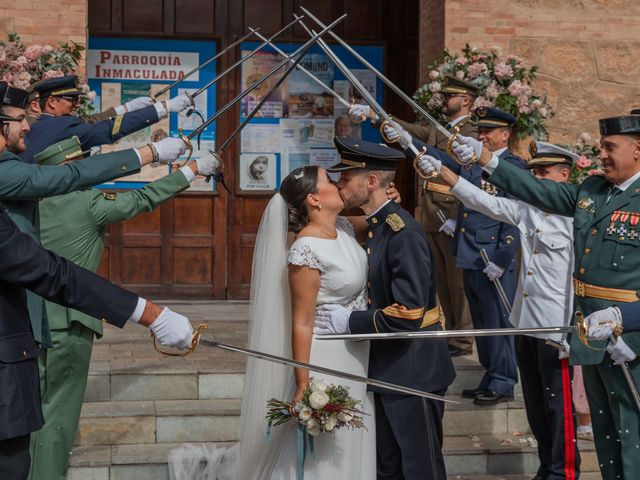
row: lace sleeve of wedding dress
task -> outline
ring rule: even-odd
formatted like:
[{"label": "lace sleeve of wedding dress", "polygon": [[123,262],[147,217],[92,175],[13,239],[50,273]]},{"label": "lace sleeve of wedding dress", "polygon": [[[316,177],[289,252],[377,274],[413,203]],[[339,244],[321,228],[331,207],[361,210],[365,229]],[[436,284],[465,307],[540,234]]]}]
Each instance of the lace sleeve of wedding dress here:
[{"label": "lace sleeve of wedding dress", "polygon": [[295,242],[291,247],[288,257],[288,264],[300,266],[307,266],[308,268],[318,270],[322,273],[322,265],[317,255],[306,242],[304,237]]},{"label": "lace sleeve of wedding dress", "polygon": [[[259,227],[254,250],[252,270],[249,336],[248,348],[291,358],[291,306],[287,267],[287,245],[288,215],[286,203],[280,194],[275,194],[267,206]],[[252,479],[269,468],[271,460],[265,443],[266,421],[266,403],[270,399],[288,400],[288,389],[293,370],[289,367],[274,363],[255,359],[247,359],[241,414],[240,443],[240,479]],[[277,441],[278,436],[284,432],[280,429],[274,429],[272,433],[272,442]]]}]

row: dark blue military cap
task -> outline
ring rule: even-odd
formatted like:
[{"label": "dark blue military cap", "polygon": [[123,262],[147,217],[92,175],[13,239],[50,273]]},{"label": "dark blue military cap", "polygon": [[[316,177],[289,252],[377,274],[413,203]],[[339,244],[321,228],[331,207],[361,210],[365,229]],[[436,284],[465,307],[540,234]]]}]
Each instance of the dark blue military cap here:
[{"label": "dark blue military cap", "polygon": [[343,137],[334,137],[334,143],[342,161],[328,169],[329,172],[339,172],[347,170],[360,168],[364,169],[394,171],[398,162],[405,159],[405,155],[401,152],[386,146],[371,142]]},{"label": "dark blue military cap", "polygon": [[51,96],[75,96],[84,94],[78,86],[78,79],[77,75],[68,75],[68,76],[45,79],[38,81],[30,86],[29,91],[32,94],[31,99],[45,98]]},{"label": "dark blue military cap", "polygon": [[4,94],[2,101],[2,106],[11,106],[19,108],[26,109],[29,101],[29,91],[22,89],[16,87],[8,86]]},{"label": "dark blue military cap", "polygon": [[[15,118],[10,116],[6,115],[0,110],[0,124],[7,121],[22,121],[22,119]],[[0,81],[0,98],[4,99],[7,91],[9,87],[7,83],[3,81]]]},{"label": "dark blue military cap", "polygon": [[512,115],[494,107],[481,107],[476,110],[476,116],[478,117],[477,126],[479,128],[509,128],[516,123],[517,119]]},{"label": "dark blue military cap", "polygon": [[640,115],[629,115],[625,116],[612,117],[599,120],[600,134],[604,136],[609,135],[640,134]]}]

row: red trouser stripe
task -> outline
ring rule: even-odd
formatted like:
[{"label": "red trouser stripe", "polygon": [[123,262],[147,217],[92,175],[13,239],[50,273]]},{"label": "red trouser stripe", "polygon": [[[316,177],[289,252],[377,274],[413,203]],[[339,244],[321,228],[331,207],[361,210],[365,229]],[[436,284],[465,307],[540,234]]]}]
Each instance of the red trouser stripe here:
[{"label": "red trouser stripe", "polygon": [[572,397],[571,382],[569,370],[569,363],[568,359],[561,359],[561,365],[563,396],[564,430],[565,464],[565,474],[567,480],[575,480],[576,476],[575,469],[575,457],[576,445],[572,401]]}]

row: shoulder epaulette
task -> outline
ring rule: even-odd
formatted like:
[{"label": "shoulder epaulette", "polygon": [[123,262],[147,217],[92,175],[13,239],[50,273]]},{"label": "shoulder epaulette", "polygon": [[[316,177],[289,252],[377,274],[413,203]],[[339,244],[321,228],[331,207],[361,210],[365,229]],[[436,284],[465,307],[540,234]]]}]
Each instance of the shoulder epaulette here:
[{"label": "shoulder epaulette", "polygon": [[386,222],[391,228],[394,232],[397,232],[401,230],[405,227],[405,223],[403,219],[396,213],[390,213],[386,218]]}]

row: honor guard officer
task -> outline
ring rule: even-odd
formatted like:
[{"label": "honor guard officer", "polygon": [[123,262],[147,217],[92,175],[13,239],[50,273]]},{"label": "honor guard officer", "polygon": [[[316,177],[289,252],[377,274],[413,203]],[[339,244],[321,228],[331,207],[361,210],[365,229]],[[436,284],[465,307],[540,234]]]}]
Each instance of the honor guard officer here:
[{"label": "honor guard officer", "polygon": [[[573,217],[575,264],[574,277],[575,309],[587,316],[586,323],[593,336],[603,324],[637,316],[640,286],[640,157],[640,115],[628,115],[600,120],[601,148],[600,157],[605,175],[588,177],[581,185],[570,185],[536,179],[485,151],[475,140],[459,136],[453,150],[463,161],[475,157],[490,175],[490,179],[496,186],[545,211]],[[640,382],[640,332],[623,332],[614,346],[605,341],[592,341],[588,347],[582,344],[576,334],[571,337],[571,362],[582,365],[585,387],[592,415],[594,438],[601,473],[604,480],[640,478],[638,455],[640,451],[640,416],[622,370],[616,363],[626,362],[637,386]]]},{"label": "honor guard officer", "polygon": [[[122,105],[111,107],[104,111],[93,114],[83,119],[85,122],[94,123],[116,117],[120,115],[147,107],[154,103],[150,96],[142,96],[133,99]],[[40,107],[40,96],[38,90],[43,82],[47,82],[49,79],[44,79],[30,85],[27,89],[29,93],[29,102],[27,108],[27,120],[31,126],[40,116],[43,113]]]},{"label": "honor guard officer", "polygon": [[[369,229],[366,242],[368,258],[368,311],[352,311],[339,305],[325,305],[317,308],[315,334],[338,333],[375,333],[441,330],[435,292],[434,267],[428,242],[421,227],[411,214],[387,197],[385,190],[394,177],[397,163],[405,158],[402,153],[388,147],[369,142],[336,137],[335,143],[342,161],[327,171],[341,173],[338,188],[347,208],[361,207],[368,216]],[[426,478],[446,480],[444,460],[442,454],[442,418],[444,407],[443,403],[418,397],[393,394],[374,388],[375,404],[378,479]],[[455,376],[446,341],[442,339],[416,340],[371,341],[368,377],[443,395]]]},{"label": "honor guard officer", "polygon": [[[47,302],[46,309],[54,347],[47,350],[39,358],[42,381],[42,404],[45,426],[32,436],[31,449],[32,466],[31,475],[32,480],[58,480],[66,477],[69,456],[73,446],[86,386],[94,336],[101,338],[103,331],[102,322],[92,317],[54,303]],[[44,199],[40,203],[41,238],[43,246],[84,268],[96,272],[104,249],[104,236],[108,225],[132,218],[140,213],[152,210],[185,190],[197,175],[206,176],[215,174],[219,164],[218,158],[210,154],[190,162],[173,173],[148,184],[143,189],[112,193],[92,188]],[[41,165],[57,165],[82,158],[82,151],[77,136],[49,147],[35,157]]]},{"label": "honor guard officer", "polygon": [[93,147],[113,143],[129,134],[147,127],[165,117],[172,112],[180,112],[191,105],[191,101],[183,95],[94,123],[89,123],[71,114],[76,108],[83,92],[78,86],[78,79],[76,75],[42,80],[32,88],[37,94],[42,114],[33,124],[26,138],[27,150],[20,156],[24,161],[34,163],[33,156],[51,145],[74,136],[79,137],[83,151]]},{"label": "honor guard officer", "polygon": [[[452,247],[457,267],[463,269],[464,287],[471,311],[474,328],[478,329],[510,327],[509,312],[499,295],[494,281],[500,282],[506,294],[507,300],[512,304],[516,289],[516,257],[520,244],[518,227],[498,221],[465,206],[460,205]],[[466,398],[474,398],[474,404],[489,405],[513,399],[513,389],[518,379],[513,336],[508,336],[476,337],[479,361],[486,371],[477,388],[463,390],[462,395]],[[507,147],[512,126],[517,122],[515,117],[494,107],[478,110],[479,143],[483,144],[500,158],[521,169],[526,165],[522,159],[512,154]],[[415,140],[414,144],[420,150],[425,147],[428,154],[440,159],[456,173],[474,185],[493,195],[505,198],[505,193],[484,180],[482,169],[475,165],[467,169],[454,162],[448,154]],[[385,132],[389,139],[398,138],[404,149],[413,139],[404,129],[399,134],[392,125],[386,125]],[[481,250],[485,250],[491,262],[486,266],[481,255]]]},{"label": "honor guard officer", "polygon": [[[423,182],[420,221],[431,245],[436,274],[438,299],[445,317],[447,330],[464,330],[472,328],[471,316],[463,285],[462,270],[456,266],[456,260],[452,253],[452,242],[458,216],[459,202],[450,192],[449,187],[438,180],[434,179]],[[458,128],[462,135],[477,138],[478,132],[477,125],[472,121],[471,112],[478,89],[474,84],[446,75],[441,93],[444,99],[443,114],[449,118],[447,129]],[[442,150],[446,149],[448,139],[434,127],[395,120],[415,138]],[[452,356],[472,354],[473,339],[466,337],[450,338],[448,342]],[[352,121],[361,121],[365,117],[376,123],[378,118],[368,105],[354,105],[350,110]],[[441,211],[448,218],[443,225],[437,211]]]},{"label": "honor guard officer", "polygon": [[[517,226],[520,230],[521,259],[519,271],[519,280],[510,320],[513,325],[520,328],[553,327],[571,324],[573,297],[572,279],[573,265],[573,222],[571,218],[547,213],[522,201],[489,194],[454,173],[446,167],[441,167],[439,178],[451,186],[451,191],[465,206],[499,221]],[[538,443],[539,468],[534,480],[578,479],[580,459],[576,441],[571,381],[573,370],[568,361],[569,351],[563,334],[536,334],[515,336],[515,347],[529,425]],[[533,159],[526,165],[536,177],[567,183],[570,177],[572,165],[578,155],[552,144],[541,142],[532,142],[531,152]],[[423,175],[429,175],[428,169],[441,162],[429,156],[424,156],[416,162]]]},{"label": "honor guard officer", "polygon": [[[142,166],[157,160],[164,163],[174,160],[185,151],[182,140],[169,138],[138,150],[131,149],[102,155],[95,155],[75,164],[62,167],[42,166],[25,163],[17,155],[25,151],[25,138],[30,128],[25,117],[25,109],[28,99],[28,92],[0,82],[0,96],[2,100],[2,113],[15,120],[4,124],[7,149],[0,154],[0,199],[7,213],[20,229],[39,242],[39,224],[38,201],[42,198],[66,193],[110,180],[139,171]],[[36,341],[45,348],[52,346],[47,325],[43,299],[27,291],[29,307],[33,323],[33,331]]]},{"label": "honor guard officer", "polygon": [[[87,314],[121,327],[129,320],[148,326],[162,344],[182,348],[189,347],[193,331],[187,318],[145,300],[84,269],[42,248],[29,236],[19,230],[0,204],[0,479],[26,480],[29,469],[29,435],[43,426],[43,418],[41,408],[37,358],[40,352],[35,341],[27,307],[26,287],[45,298],[79,310]],[[22,118],[0,112],[0,168],[16,163],[27,168],[42,168],[25,164],[15,157],[4,153],[7,136],[11,135],[14,142],[22,124],[27,122]],[[22,179],[22,183],[38,183],[37,174]],[[5,98],[6,83],[0,83],[0,98]],[[0,180],[12,174],[10,170],[0,173]],[[17,107],[2,106],[12,114]],[[7,122],[18,126],[13,129],[6,128]],[[13,170],[19,173],[18,164]],[[51,176],[53,182],[59,179]],[[62,167],[52,167],[68,171]]]}]

